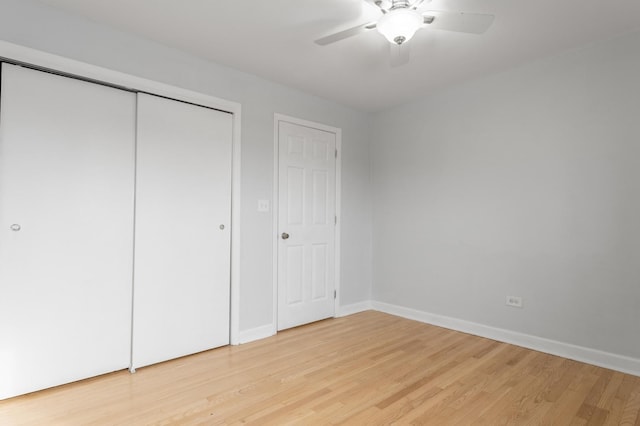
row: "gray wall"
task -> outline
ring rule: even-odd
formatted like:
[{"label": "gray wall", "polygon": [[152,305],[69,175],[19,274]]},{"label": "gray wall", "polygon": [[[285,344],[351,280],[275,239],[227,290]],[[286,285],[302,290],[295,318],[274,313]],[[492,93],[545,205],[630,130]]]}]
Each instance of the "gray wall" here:
[{"label": "gray wall", "polygon": [[371,277],[370,187],[368,139],[369,117],[365,114],[241,72],[218,65],[144,39],[109,28],[79,17],[72,16],[28,0],[0,0],[0,39],[77,60],[242,103],[242,174],[241,295],[240,328],[244,330],[270,324],[273,318],[272,289],[272,215],[257,212],[257,199],[272,199],[273,163],[273,121],[275,112],[343,128],[342,184],[342,294],[341,303],[345,305],[370,299]]},{"label": "gray wall", "polygon": [[[449,89],[418,103],[403,106],[376,115],[372,153],[374,219],[373,299],[380,301],[624,355],[640,359],[640,32],[511,70]],[[506,294],[524,297],[524,310],[505,307]]]}]

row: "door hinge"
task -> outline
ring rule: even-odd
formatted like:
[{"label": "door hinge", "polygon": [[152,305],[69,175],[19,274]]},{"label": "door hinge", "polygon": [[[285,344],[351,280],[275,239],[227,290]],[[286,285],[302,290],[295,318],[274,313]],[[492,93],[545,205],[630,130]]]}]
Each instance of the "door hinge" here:
[{"label": "door hinge", "polygon": [[339,150],[335,149],[335,156],[336,160],[338,156],[338,151]]},{"label": "door hinge", "polygon": [[337,290],[334,290],[334,299],[338,298],[337,297]]},{"label": "door hinge", "polygon": [[337,224],[337,219],[338,221],[337,216],[336,214],[334,217],[334,224],[338,225]]}]

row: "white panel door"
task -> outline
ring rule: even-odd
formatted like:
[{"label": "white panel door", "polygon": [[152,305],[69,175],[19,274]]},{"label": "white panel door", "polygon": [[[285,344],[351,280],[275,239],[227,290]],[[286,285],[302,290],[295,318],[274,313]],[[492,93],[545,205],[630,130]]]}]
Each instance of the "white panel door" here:
[{"label": "white panel door", "polygon": [[278,330],[284,329],[334,316],[335,263],[336,165],[335,155],[336,134],[324,131],[281,121],[278,126],[279,159],[278,268]]},{"label": "white panel door", "polygon": [[0,114],[0,399],[62,384],[129,367],[130,357],[133,232],[135,95],[128,92],[3,63]]},{"label": "white panel door", "polygon": [[132,367],[136,368],[229,344],[230,274],[231,157],[232,139],[232,115],[212,109],[140,93],[138,100],[138,130],[137,149],[133,348]]}]

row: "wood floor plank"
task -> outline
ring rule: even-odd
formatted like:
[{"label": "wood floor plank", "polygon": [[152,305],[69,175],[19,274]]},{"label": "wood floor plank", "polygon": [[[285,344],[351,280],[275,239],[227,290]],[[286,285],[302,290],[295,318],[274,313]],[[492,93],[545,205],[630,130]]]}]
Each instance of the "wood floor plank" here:
[{"label": "wood floor plank", "polygon": [[536,425],[619,425],[640,426],[640,378],[562,358],[373,311],[369,311],[347,317],[328,320],[285,331],[273,337],[244,345],[217,349],[141,369],[133,375],[123,371],[0,402],[0,425],[6,425],[240,425],[300,425],[333,424],[356,425],[494,425],[511,424]]}]

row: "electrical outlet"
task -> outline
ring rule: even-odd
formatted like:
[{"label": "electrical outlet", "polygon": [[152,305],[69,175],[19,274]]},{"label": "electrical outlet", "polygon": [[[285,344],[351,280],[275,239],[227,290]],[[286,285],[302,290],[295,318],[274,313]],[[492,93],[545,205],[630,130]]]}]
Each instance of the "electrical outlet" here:
[{"label": "electrical outlet", "polygon": [[506,305],[509,306],[519,308],[523,308],[523,301],[522,297],[514,296],[507,296],[506,299]]}]

